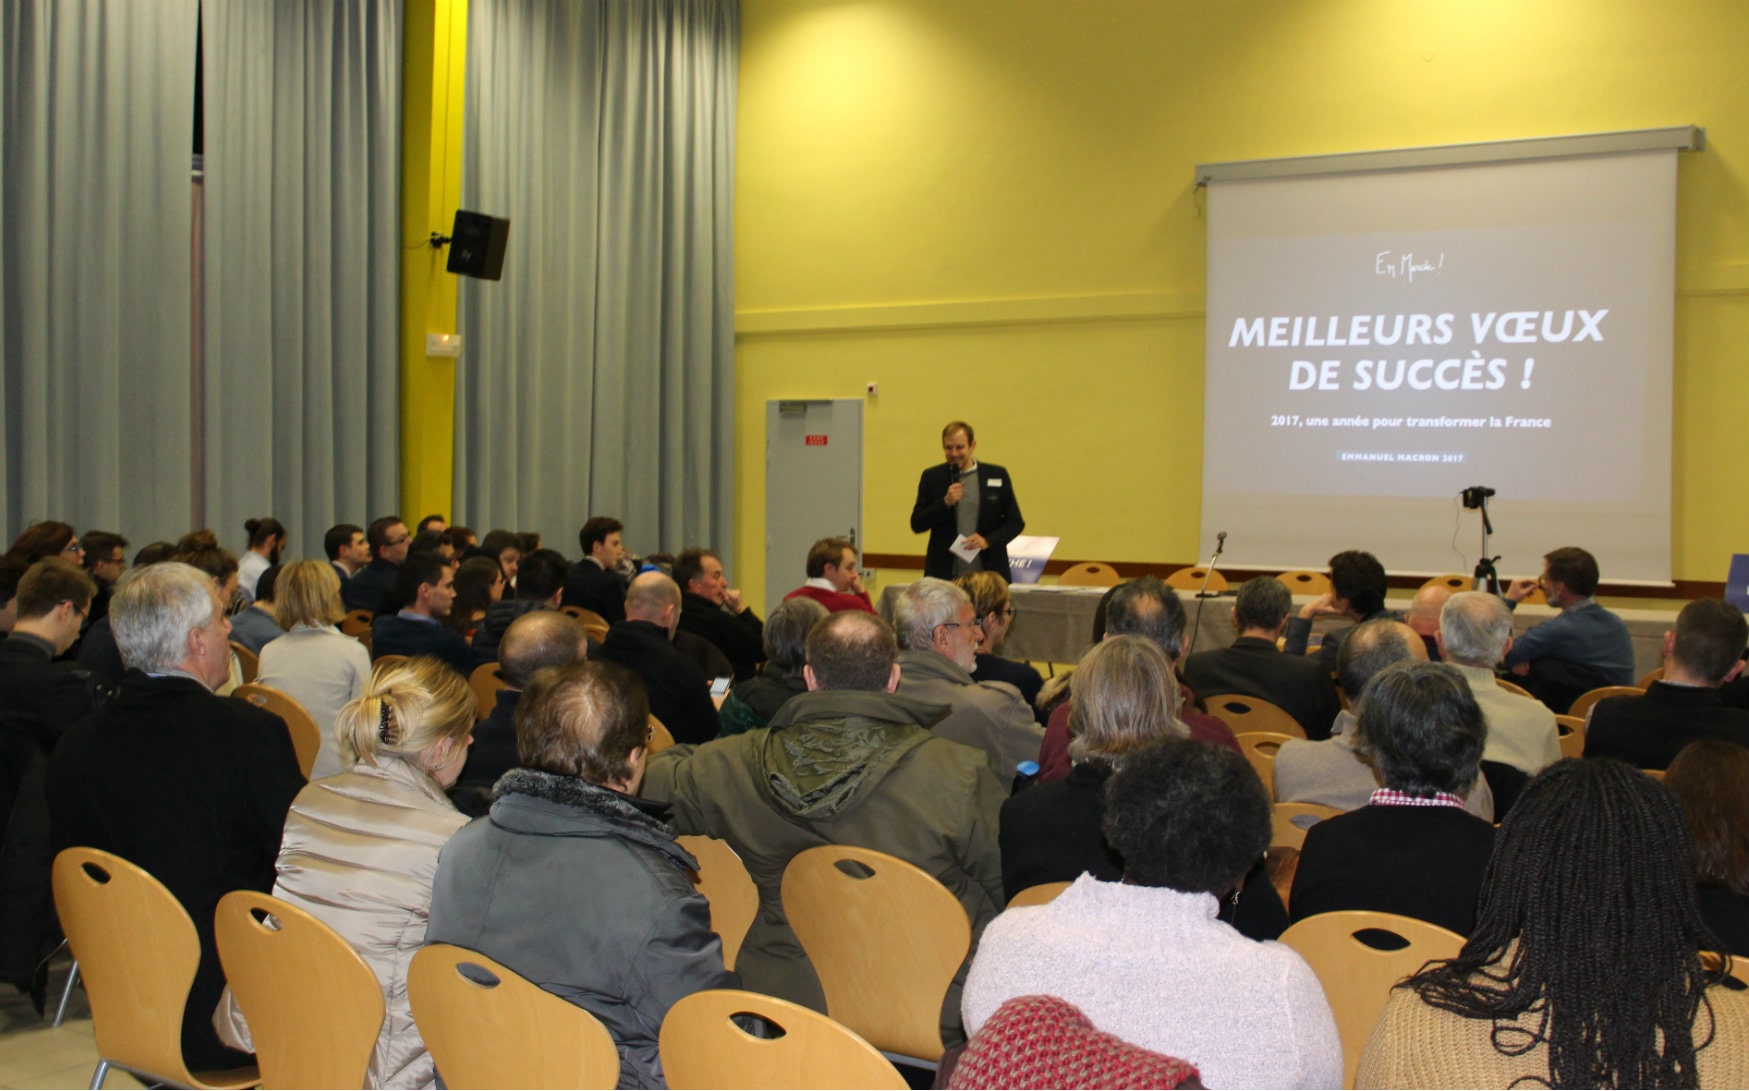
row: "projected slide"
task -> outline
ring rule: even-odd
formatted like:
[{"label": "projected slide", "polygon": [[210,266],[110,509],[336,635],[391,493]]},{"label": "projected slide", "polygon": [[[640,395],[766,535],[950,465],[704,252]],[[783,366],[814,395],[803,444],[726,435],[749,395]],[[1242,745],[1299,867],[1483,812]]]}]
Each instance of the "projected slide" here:
[{"label": "projected slide", "polygon": [[[1451,498],[1470,484],[1497,488],[1525,570],[1556,544],[1585,544],[1643,578],[1667,577],[1674,153],[1211,184],[1203,530],[1229,529],[1234,552],[1258,564],[1313,564],[1341,548],[1373,548],[1393,570],[1444,571],[1475,558],[1453,556]],[[1597,539],[1603,525],[1636,521],[1625,546]]]}]

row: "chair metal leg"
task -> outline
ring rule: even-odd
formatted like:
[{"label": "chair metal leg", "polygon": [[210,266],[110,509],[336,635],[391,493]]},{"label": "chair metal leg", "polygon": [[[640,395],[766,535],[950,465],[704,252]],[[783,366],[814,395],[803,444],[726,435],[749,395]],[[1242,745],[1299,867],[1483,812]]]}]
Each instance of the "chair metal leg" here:
[{"label": "chair metal leg", "polygon": [[69,975],[65,984],[52,1025],[57,1028],[62,1025],[72,992],[79,979],[79,967],[76,958],[69,971]]},{"label": "chair metal leg", "polygon": [[100,1091],[111,1063],[101,1058],[95,1070],[89,1091]]}]

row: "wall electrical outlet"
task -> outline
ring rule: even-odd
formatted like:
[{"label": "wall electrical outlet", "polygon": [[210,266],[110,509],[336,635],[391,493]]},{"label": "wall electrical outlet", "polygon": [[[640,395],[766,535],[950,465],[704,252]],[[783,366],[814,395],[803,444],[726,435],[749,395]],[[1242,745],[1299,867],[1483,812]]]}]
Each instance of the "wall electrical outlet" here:
[{"label": "wall electrical outlet", "polygon": [[878,390],[879,386],[878,382],[871,381],[866,384],[866,396],[874,397],[878,395]]}]

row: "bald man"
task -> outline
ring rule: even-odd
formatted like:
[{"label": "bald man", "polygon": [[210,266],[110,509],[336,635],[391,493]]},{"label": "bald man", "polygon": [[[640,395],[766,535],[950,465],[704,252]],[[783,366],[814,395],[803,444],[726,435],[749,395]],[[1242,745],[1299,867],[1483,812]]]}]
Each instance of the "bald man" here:
[{"label": "bald man", "polygon": [[661,721],[677,742],[699,744],[715,738],[721,727],[704,670],[676,650],[672,641],[678,626],[682,600],[680,587],[667,574],[649,571],[632,580],[625,599],[626,620],[612,626],[601,647],[600,658],[628,668],[642,680],[647,692],[651,714]]}]

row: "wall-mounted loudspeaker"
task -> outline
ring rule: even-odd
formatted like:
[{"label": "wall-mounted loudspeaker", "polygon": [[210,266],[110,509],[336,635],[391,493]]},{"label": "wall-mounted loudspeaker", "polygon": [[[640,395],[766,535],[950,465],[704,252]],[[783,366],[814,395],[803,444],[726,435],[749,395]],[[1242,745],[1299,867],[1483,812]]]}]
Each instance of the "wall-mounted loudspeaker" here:
[{"label": "wall-mounted loudspeaker", "polygon": [[448,272],[495,281],[501,278],[510,221],[479,213],[458,210],[455,217],[447,265]]}]

